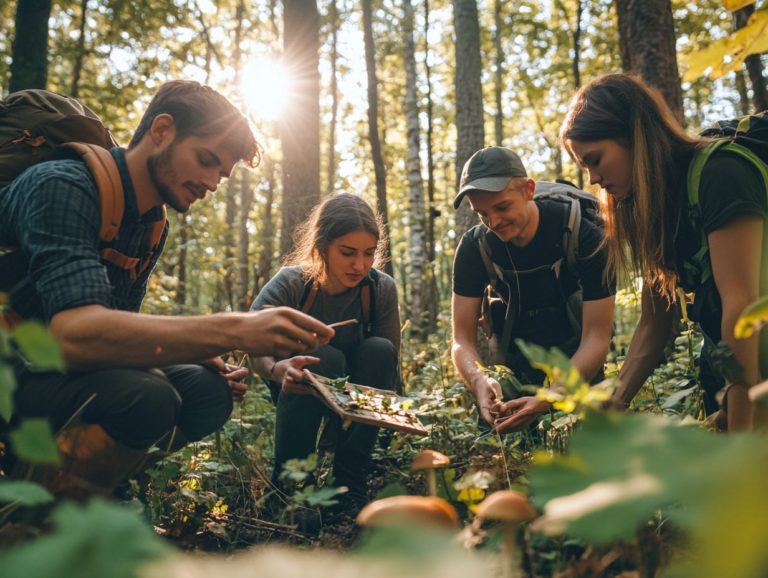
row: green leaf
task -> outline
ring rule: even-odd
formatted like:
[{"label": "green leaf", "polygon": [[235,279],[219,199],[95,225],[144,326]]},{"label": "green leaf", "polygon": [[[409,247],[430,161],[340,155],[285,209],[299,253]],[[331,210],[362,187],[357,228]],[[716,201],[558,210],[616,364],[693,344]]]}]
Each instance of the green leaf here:
[{"label": "green leaf", "polygon": [[44,488],[38,484],[32,482],[0,479],[0,502],[5,503],[17,502],[19,505],[32,506],[48,503],[53,500],[53,496]]},{"label": "green leaf", "polygon": [[58,344],[43,325],[37,322],[24,322],[13,330],[13,337],[24,356],[36,367],[40,369],[64,371],[65,367]]},{"label": "green leaf", "polygon": [[13,410],[13,393],[16,387],[15,378],[13,371],[9,366],[0,363],[0,418],[9,423]]},{"label": "green leaf", "polygon": [[[672,504],[702,505],[712,485],[719,482],[718,477],[742,469],[733,462],[752,449],[754,441],[744,442],[737,436],[723,436],[688,427],[661,416],[591,413],[573,437],[569,455],[554,457],[539,455],[529,475],[534,495],[538,504],[544,507],[545,515],[536,522],[537,528],[548,533],[567,531],[570,535],[592,542],[604,543],[633,537],[638,526],[652,516],[658,508]],[[677,520],[683,525],[694,524],[701,510],[693,509],[686,511],[687,519]]]},{"label": "green leaf", "polygon": [[83,508],[67,503],[58,506],[53,515],[56,532],[52,535],[43,537],[15,549],[0,554],[0,564],[4,578],[104,578],[133,578],[137,576],[141,565],[167,554],[168,549],[139,516],[123,507],[95,500]]},{"label": "green leaf", "polygon": [[33,418],[23,420],[18,428],[10,433],[11,442],[15,453],[22,460],[34,463],[58,463],[60,459],[54,438],[48,420],[44,418]]}]

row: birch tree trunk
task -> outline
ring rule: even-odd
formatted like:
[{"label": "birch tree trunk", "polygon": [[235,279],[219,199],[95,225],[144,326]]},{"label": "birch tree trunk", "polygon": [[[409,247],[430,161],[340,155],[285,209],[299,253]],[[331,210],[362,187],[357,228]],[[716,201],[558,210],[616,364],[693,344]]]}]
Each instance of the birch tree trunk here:
[{"label": "birch tree trunk", "polygon": [[427,123],[426,136],[427,198],[426,245],[428,267],[429,267],[426,293],[429,297],[427,300],[428,318],[427,330],[433,332],[436,328],[440,294],[437,286],[435,240],[435,220],[440,214],[435,201],[435,169],[433,141],[434,129],[434,119],[431,74],[429,34],[429,0],[424,0],[424,26],[423,30],[424,44],[424,60],[426,95],[426,119]]},{"label": "birch tree trunk", "polygon": [[494,45],[495,64],[494,77],[494,86],[495,114],[494,118],[495,138],[495,146],[502,146],[503,136],[503,104],[502,99],[504,79],[504,54],[501,41],[503,24],[502,7],[502,0],[495,0],[494,5],[494,31],[493,35]]},{"label": "birch tree trunk", "polygon": [[[368,118],[369,137],[375,176],[377,207],[384,221],[385,226],[388,230],[388,216],[386,182],[386,173],[378,127],[378,83],[376,73],[375,45],[373,35],[373,17],[371,0],[363,0],[362,4],[365,57],[367,74]],[[393,275],[392,262],[388,260],[385,270],[388,274]],[[391,255],[390,247],[387,246],[387,255]]]},{"label": "birch tree trunk", "polygon": [[659,90],[680,122],[684,124],[684,116],[681,83],[676,56],[676,39],[671,4],[671,0],[615,0],[622,56],[622,64],[624,71],[639,74],[645,82]]},{"label": "birch tree trunk", "polygon": [[[455,79],[457,147],[456,162],[456,180],[457,190],[463,165],[472,154],[484,146],[483,103],[481,83],[481,71],[480,40],[477,5],[476,0],[453,0],[454,16],[456,68]],[[476,223],[476,218],[469,208],[467,202],[463,202],[456,214],[456,243],[463,233]]]},{"label": "birch tree trunk", "polygon": [[426,260],[424,191],[421,170],[420,150],[421,146],[414,34],[414,25],[415,15],[411,0],[403,0],[403,19],[404,59],[406,75],[405,96],[405,107],[407,131],[407,140],[408,218],[410,233],[409,242],[410,266],[410,277],[408,301],[410,317],[416,335],[422,335],[425,319],[425,272]]},{"label": "birch tree trunk", "polygon": [[291,102],[281,122],[281,135],[283,158],[283,187],[281,249],[284,254],[290,249],[294,232],[320,198],[320,157],[319,96],[320,80],[318,67],[319,61],[319,18],[316,0],[284,0],[284,31],[283,38],[285,63],[290,69],[294,82],[294,89]]}]

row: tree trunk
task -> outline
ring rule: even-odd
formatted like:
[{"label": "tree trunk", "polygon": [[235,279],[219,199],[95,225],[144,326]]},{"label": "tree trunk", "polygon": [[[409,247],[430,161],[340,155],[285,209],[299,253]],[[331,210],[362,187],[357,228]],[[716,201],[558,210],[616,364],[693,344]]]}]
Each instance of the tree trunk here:
[{"label": "tree trunk", "polygon": [[[745,59],[745,67],[747,71],[753,91],[752,100],[755,112],[760,112],[768,109],[768,89],[766,86],[766,80],[763,74],[763,66],[760,54],[752,54]],[[734,30],[738,30],[744,27],[755,9],[755,4],[750,4],[733,13],[733,24]]]},{"label": "tree trunk", "polygon": [[255,296],[271,277],[273,270],[273,263],[275,247],[274,241],[276,226],[275,228],[273,206],[274,202],[276,181],[275,176],[275,167],[271,162],[267,161],[262,170],[267,173],[267,181],[265,195],[265,199],[261,219],[262,227],[260,236],[261,240],[261,244],[258,264],[255,271],[253,292]]},{"label": "tree trunk", "polygon": [[[576,92],[581,86],[580,65],[580,57],[581,53],[580,42],[582,31],[581,21],[583,12],[583,5],[582,0],[575,0],[574,21],[572,25],[569,11],[565,5],[561,0],[557,0],[557,5],[566,21],[571,38],[573,51],[571,63],[574,88]],[[562,177],[562,151],[559,142],[556,142],[553,147],[545,137],[553,152],[556,174],[557,179]],[[578,171],[577,186],[582,189],[584,185],[584,176],[582,171]],[[537,110],[534,104],[534,110]]]},{"label": "tree trunk", "polygon": [[746,81],[744,69],[735,70],[735,84],[739,97],[739,107],[741,115],[749,115],[751,107]]},{"label": "tree trunk", "polygon": [[[365,57],[367,74],[367,82],[369,138],[375,175],[377,207],[384,221],[385,226],[388,230],[388,217],[386,183],[386,173],[378,127],[378,92],[376,72],[375,43],[374,45],[371,0],[363,0],[362,4]],[[385,269],[388,274],[393,274],[392,260],[388,260]],[[387,247],[387,255],[391,254],[390,247]]]},{"label": "tree trunk", "polygon": [[177,289],[175,297],[176,309],[178,313],[182,314],[185,310],[187,292],[187,281],[188,229],[188,219],[190,218],[187,214],[179,213],[178,240],[177,282]]},{"label": "tree trunk", "polygon": [[10,68],[9,92],[32,88],[45,89],[47,84],[47,60],[48,22],[51,11],[52,0],[18,0],[15,18],[15,32],[12,47],[12,62]]},{"label": "tree trunk", "polygon": [[420,151],[421,147],[418,97],[414,34],[414,25],[415,15],[411,0],[403,0],[403,19],[404,55],[406,76],[405,95],[405,107],[407,131],[407,142],[408,216],[410,232],[409,246],[410,260],[410,292],[408,301],[410,317],[416,335],[422,335],[425,318],[425,259],[426,255],[425,236],[425,217],[424,190],[421,169]]},{"label": "tree trunk", "polygon": [[247,311],[253,296],[249,294],[249,273],[250,269],[249,258],[249,243],[250,237],[248,229],[249,216],[254,200],[254,192],[251,180],[251,173],[246,170],[240,170],[240,209],[238,222],[237,265],[234,309],[242,311]]},{"label": "tree trunk", "polygon": [[429,0],[424,0],[424,59],[426,94],[426,112],[427,128],[426,132],[427,192],[427,218],[426,247],[428,266],[427,294],[428,319],[427,330],[433,332],[436,327],[440,295],[438,291],[435,270],[436,266],[435,243],[435,222],[440,213],[435,204],[435,166],[433,150],[434,118],[431,84],[430,46],[428,41],[429,29]]},{"label": "tree trunk", "polygon": [[329,12],[331,31],[331,81],[330,85],[331,107],[331,117],[329,127],[328,159],[326,192],[329,196],[335,189],[336,171],[336,157],[335,153],[336,139],[336,131],[338,108],[337,65],[338,55],[337,49],[339,21],[336,0],[330,0]]},{"label": "tree trunk", "polygon": [[291,105],[282,120],[281,126],[283,187],[281,249],[285,253],[291,249],[293,235],[297,227],[320,200],[320,154],[319,97],[320,79],[318,67],[319,61],[319,20],[316,0],[284,0],[284,30],[283,39],[285,63],[291,72],[294,86]]},{"label": "tree trunk", "polygon": [[503,136],[503,107],[502,100],[504,76],[504,54],[501,43],[503,22],[502,11],[502,0],[495,0],[494,5],[494,32],[493,36],[494,44],[495,62],[494,81],[494,96],[496,109],[494,118],[495,138],[495,142],[496,146],[502,146]]},{"label": "tree trunk", "polygon": [[645,82],[659,90],[680,122],[684,124],[684,116],[681,83],[676,59],[675,34],[671,0],[615,0],[620,38],[619,42],[622,53],[622,62],[625,72],[632,72],[640,75]]},{"label": "tree trunk", "polygon": [[[454,16],[456,74],[455,78],[457,143],[456,168],[456,180],[457,190],[463,165],[472,154],[484,146],[483,104],[481,82],[481,69],[480,40],[477,5],[476,0],[453,0]],[[456,213],[456,243],[463,233],[476,223],[476,219],[465,201]]]},{"label": "tree trunk", "polygon": [[73,68],[73,73],[70,91],[71,96],[77,98],[79,95],[79,87],[85,56],[85,33],[87,21],[88,5],[88,0],[81,0],[81,16],[77,44],[77,48]]}]

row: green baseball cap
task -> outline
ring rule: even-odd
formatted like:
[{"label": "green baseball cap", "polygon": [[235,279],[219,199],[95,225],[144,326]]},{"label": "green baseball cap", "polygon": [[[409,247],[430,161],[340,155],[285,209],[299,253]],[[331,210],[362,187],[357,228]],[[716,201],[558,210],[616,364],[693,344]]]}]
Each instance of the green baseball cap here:
[{"label": "green baseball cap", "polygon": [[458,193],[453,202],[454,208],[457,209],[465,195],[474,191],[484,191],[499,192],[505,189],[512,178],[517,177],[528,177],[527,172],[519,156],[509,148],[496,146],[484,148],[474,153],[465,164],[462,171]]}]

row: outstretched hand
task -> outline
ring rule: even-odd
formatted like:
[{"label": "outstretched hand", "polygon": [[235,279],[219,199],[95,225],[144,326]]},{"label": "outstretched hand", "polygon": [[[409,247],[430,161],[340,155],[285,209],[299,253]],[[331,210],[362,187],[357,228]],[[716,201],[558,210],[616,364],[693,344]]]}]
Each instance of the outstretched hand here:
[{"label": "outstretched hand", "polygon": [[547,412],[551,407],[549,403],[534,396],[525,396],[501,404],[497,407],[499,415],[495,424],[495,430],[500,433],[504,433],[523,430],[527,427],[542,414]]},{"label": "outstretched hand", "polygon": [[225,363],[221,357],[215,357],[203,362],[203,364],[220,373],[227,381],[230,388],[233,401],[238,402],[243,400],[248,390],[248,385],[241,380],[245,379],[251,371],[247,368]]},{"label": "outstretched hand", "polygon": [[304,367],[311,364],[319,363],[320,359],[313,356],[296,356],[282,360],[276,363],[272,371],[273,380],[282,384],[282,392],[304,395],[308,395],[311,393],[308,387],[302,383],[304,378]]},{"label": "outstretched hand", "polygon": [[494,425],[495,418],[493,414],[495,406],[502,402],[503,397],[500,384],[496,380],[483,374],[481,381],[474,386],[473,390],[475,394],[478,409],[483,420],[490,425]]},{"label": "outstretched hand", "polygon": [[247,313],[243,347],[239,348],[256,357],[265,356],[286,357],[311,351],[324,344],[328,343],[335,334],[334,330],[318,320],[295,309],[288,307],[275,307]]}]

